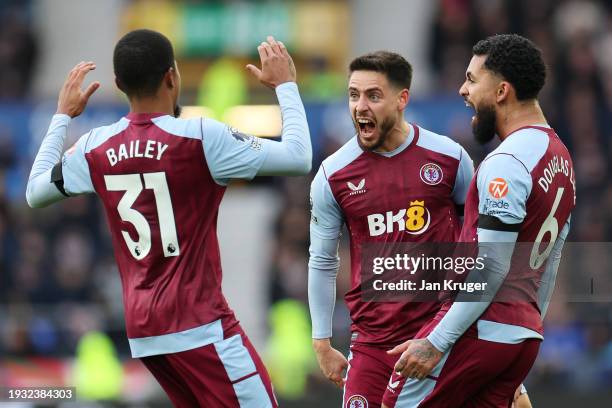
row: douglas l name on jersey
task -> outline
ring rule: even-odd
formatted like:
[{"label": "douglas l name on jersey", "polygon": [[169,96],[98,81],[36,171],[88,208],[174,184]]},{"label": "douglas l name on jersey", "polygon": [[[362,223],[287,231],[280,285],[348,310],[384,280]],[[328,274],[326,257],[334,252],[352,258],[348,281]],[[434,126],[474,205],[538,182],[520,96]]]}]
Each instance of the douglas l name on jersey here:
[{"label": "douglas l name on jersey", "polygon": [[570,181],[574,188],[574,191],[576,191],[575,174],[574,176],[573,168],[567,159],[560,156],[554,156],[547,164],[543,171],[543,175],[538,179],[538,183],[541,188],[546,192],[547,192],[553,180],[556,175],[561,174],[566,177],[570,177]]}]

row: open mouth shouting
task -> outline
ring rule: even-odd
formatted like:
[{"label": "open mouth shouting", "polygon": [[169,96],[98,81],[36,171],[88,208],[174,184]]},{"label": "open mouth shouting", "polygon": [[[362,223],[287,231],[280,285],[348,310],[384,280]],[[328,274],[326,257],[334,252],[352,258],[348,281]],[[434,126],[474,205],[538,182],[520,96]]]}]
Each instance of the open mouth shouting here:
[{"label": "open mouth shouting", "polygon": [[376,124],[374,120],[370,118],[366,117],[357,117],[356,122],[358,126],[359,132],[360,137],[367,140],[371,139],[374,135],[376,128]]},{"label": "open mouth shouting", "polygon": [[[470,108],[476,113],[476,110],[473,104],[471,103],[466,99],[465,98],[465,103],[466,107]],[[472,125],[476,119],[476,115],[475,113],[471,118],[471,119]]]}]

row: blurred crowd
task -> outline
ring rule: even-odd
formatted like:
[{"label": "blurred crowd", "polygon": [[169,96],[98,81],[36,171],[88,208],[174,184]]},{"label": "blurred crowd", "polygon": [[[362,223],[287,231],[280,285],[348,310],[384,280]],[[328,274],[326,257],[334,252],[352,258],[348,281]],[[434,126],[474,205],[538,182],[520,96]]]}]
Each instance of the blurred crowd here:
[{"label": "blurred crowd", "polygon": [[0,3],[0,99],[15,99],[25,97],[32,83],[30,80],[36,65],[38,53],[38,44],[33,31],[28,6],[29,1],[25,1],[20,4],[16,1],[7,0]]},{"label": "blurred crowd", "polygon": [[[431,96],[457,93],[475,42],[493,33],[516,32],[528,36],[542,48],[549,71],[547,84],[539,100],[550,123],[571,150],[577,175],[577,207],[573,214],[570,241],[612,242],[612,182],[610,165],[612,152],[612,3],[601,0],[440,0],[428,45],[430,65],[435,75]],[[90,330],[103,330],[113,339],[121,355],[129,355],[123,325],[120,283],[102,210],[95,197],[80,197],[45,210],[31,211],[23,201],[11,202],[5,193],[5,176],[15,165],[13,149],[0,130],[0,356],[67,356],[72,354],[79,337]],[[592,387],[612,384],[612,311],[609,303],[564,303],[562,281],[546,321],[546,338],[528,383]],[[309,231],[308,195],[311,177],[272,181],[283,203],[274,227],[276,239],[270,275],[270,304],[289,298],[307,304],[307,274]],[[27,97],[37,53],[35,35],[24,10],[17,6],[0,9],[0,99]],[[342,297],[348,286],[350,256],[345,233],[340,249],[341,264],[334,324],[335,343],[342,348],[349,342],[348,316]],[[465,145],[477,164],[494,145],[482,147],[474,145],[467,124],[461,124],[448,135]],[[313,168],[313,174],[323,159],[341,146],[339,137],[323,137]],[[610,269],[610,264],[602,263],[602,268]]]}]

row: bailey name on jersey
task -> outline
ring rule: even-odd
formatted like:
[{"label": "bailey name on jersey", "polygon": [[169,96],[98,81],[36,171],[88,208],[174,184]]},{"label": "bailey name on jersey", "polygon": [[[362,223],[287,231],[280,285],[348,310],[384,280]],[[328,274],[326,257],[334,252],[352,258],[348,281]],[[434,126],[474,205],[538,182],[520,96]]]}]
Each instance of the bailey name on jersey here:
[{"label": "bailey name on jersey", "polygon": [[159,161],[169,145],[153,140],[147,140],[144,149],[141,150],[140,140],[132,140],[127,147],[125,143],[120,144],[118,148],[118,155],[113,147],[106,150],[106,155],[111,166],[115,166],[120,161],[131,158],[146,158],[155,159]]}]

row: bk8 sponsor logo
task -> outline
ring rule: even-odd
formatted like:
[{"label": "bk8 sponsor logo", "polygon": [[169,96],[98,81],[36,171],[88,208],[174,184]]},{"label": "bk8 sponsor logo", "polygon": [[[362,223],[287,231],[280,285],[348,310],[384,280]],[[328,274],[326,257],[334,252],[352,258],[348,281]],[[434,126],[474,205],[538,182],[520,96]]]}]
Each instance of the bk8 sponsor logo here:
[{"label": "bk8 sponsor logo", "polygon": [[385,233],[392,233],[395,231],[402,231],[414,235],[419,235],[426,231],[430,224],[431,218],[429,210],[425,206],[425,200],[410,201],[408,208],[398,210],[397,212],[389,211],[383,214],[371,214],[367,216],[369,232],[371,236],[379,236]]}]

